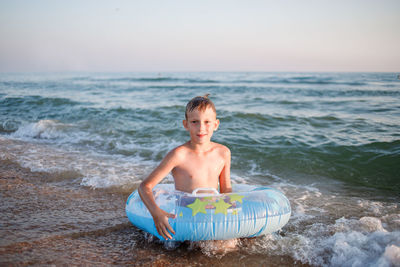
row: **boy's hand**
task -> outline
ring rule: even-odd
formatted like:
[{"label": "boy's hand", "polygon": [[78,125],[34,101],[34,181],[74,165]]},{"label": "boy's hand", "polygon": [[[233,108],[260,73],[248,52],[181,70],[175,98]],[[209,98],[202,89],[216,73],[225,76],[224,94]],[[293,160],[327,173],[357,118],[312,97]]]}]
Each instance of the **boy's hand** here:
[{"label": "boy's hand", "polygon": [[161,209],[159,209],[159,211],[153,217],[154,221],[157,231],[164,239],[169,240],[167,239],[172,239],[172,237],[170,233],[175,234],[174,230],[173,229],[169,224],[168,222],[168,218],[176,218],[175,214],[168,213]]}]

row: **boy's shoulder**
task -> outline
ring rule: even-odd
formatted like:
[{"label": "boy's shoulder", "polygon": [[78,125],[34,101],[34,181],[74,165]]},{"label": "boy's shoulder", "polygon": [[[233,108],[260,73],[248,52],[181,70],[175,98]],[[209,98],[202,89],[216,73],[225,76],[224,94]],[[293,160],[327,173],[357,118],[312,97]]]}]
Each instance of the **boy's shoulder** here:
[{"label": "boy's shoulder", "polygon": [[225,156],[230,156],[230,152],[231,153],[229,148],[224,145],[218,143],[214,143],[213,141],[213,143],[215,147],[216,150],[217,148],[218,152],[219,152]]},{"label": "boy's shoulder", "polygon": [[185,143],[176,147],[170,151],[169,151],[168,155],[169,153],[170,155],[175,157],[179,156],[183,156],[190,151],[189,150],[187,143]]},{"label": "boy's shoulder", "polygon": [[185,153],[188,151],[187,143],[185,143],[183,144],[178,146],[171,150],[170,153],[176,154],[180,154]]}]

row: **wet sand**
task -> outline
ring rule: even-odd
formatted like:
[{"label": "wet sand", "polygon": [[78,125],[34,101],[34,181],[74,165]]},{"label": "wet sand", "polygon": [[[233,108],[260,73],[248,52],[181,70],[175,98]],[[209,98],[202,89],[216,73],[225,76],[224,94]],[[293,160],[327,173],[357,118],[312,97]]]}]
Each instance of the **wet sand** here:
[{"label": "wet sand", "polygon": [[125,214],[125,201],[130,192],[120,192],[111,189],[103,190],[95,190],[77,185],[76,174],[72,173],[54,174],[39,172],[33,172],[9,160],[0,160],[0,194],[1,198],[0,211],[1,224],[0,235],[0,266],[69,265],[103,266],[114,265],[149,266],[304,266],[287,256],[269,256],[251,252],[252,241],[246,240],[241,240],[237,251],[217,254],[206,243],[202,245],[186,243],[171,248],[151,238],[140,230],[131,225]]}]

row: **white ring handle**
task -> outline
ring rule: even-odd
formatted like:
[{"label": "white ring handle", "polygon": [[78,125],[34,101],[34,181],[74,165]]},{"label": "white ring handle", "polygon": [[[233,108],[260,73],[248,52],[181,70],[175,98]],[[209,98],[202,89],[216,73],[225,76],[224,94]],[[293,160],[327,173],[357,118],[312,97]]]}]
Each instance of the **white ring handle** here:
[{"label": "white ring handle", "polygon": [[196,193],[199,191],[214,191],[212,192],[218,195],[221,194],[214,188],[196,188],[196,189],[192,191],[192,195],[214,195],[210,193]]}]

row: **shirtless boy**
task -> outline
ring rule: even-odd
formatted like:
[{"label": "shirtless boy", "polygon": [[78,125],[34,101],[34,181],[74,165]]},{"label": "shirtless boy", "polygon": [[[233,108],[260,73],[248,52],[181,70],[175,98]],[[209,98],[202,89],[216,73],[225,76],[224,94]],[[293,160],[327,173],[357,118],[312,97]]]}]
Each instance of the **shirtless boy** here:
[{"label": "shirtless boy", "polygon": [[227,193],[232,191],[230,177],[230,165],[231,159],[230,150],[225,146],[210,141],[213,133],[218,127],[220,122],[216,117],[216,110],[214,105],[207,95],[203,97],[196,97],[189,101],[186,107],[185,118],[183,125],[190,135],[190,140],[169,152],[162,161],[144,181],[140,185],[138,191],[144,203],[150,212],[154,220],[157,231],[161,236],[167,240],[172,238],[174,231],[168,222],[168,218],[175,218],[175,214],[170,214],[159,208],[155,202],[152,192],[153,187],[158,184],[161,180],[171,172],[174,179],[176,191],[178,190],[191,193],[195,188],[212,188],[219,189],[221,193]]}]

